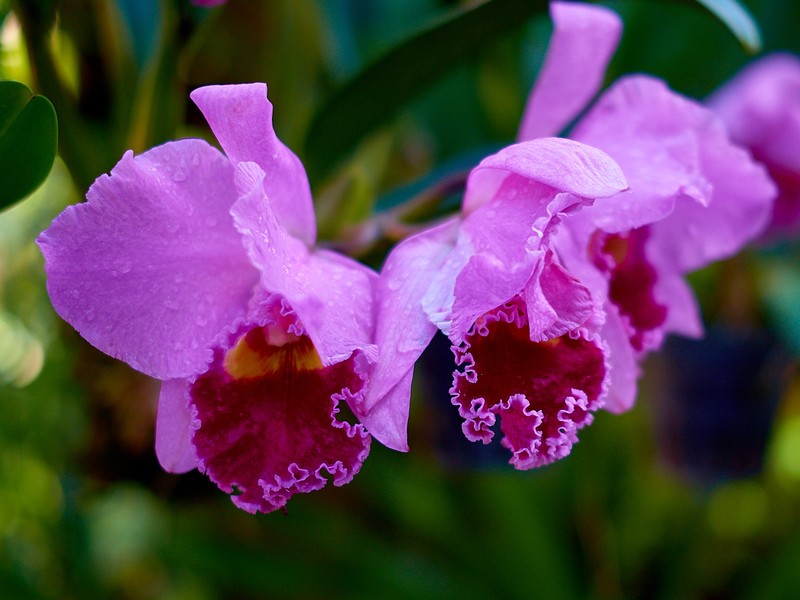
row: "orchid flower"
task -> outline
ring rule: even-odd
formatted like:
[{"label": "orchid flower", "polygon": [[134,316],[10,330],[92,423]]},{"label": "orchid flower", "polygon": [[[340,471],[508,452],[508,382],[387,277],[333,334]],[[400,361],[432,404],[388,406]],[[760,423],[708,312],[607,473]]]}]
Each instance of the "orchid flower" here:
[{"label": "orchid flower", "polygon": [[[569,137],[604,151],[621,166],[631,189],[568,217],[553,243],[566,267],[590,285],[590,290],[604,298],[606,319],[602,335],[609,341],[612,369],[607,409],[617,413],[629,409],[635,400],[639,358],[660,346],[667,331],[699,337],[703,327],[694,296],[684,279],[685,274],[733,254],[765,228],[776,190],[764,170],[743,149],[730,142],[722,122],[708,109],[669,90],[661,80],[639,75],[624,77],[606,91],[572,129]],[[540,75],[530,95],[519,134],[521,140],[556,134],[579,114],[599,88],[605,69],[618,41],[622,23],[613,12],[597,6],[553,2],[554,36]],[[553,100],[560,95],[571,99],[560,104]]]},{"label": "orchid flower", "polygon": [[369,452],[370,438],[363,425],[350,423],[337,417],[342,400],[358,414],[366,377],[378,354],[373,339],[372,297],[377,274],[346,257],[314,247],[316,228],[309,183],[300,160],[278,140],[272,126],[272,107],[263,84],[204,87],[191,93],[226,154],[200,140],[186,139],[167,143],[137,156],[128,151],[108,175],[100,176],[88,191],[86,203],[68,207],[39,238],[48,277],[47,288],[56,311],[95,347],[162,381],[156,430],[156,453],[164,469],[177,474],[198,467],[244,510],[266,512],[283,507],[293,494],[322,488],[330,476],[336,486],[351,481]]},{"label": "orchid flower", "polygon": [[512,452],[511,462],[519,469],[542,465],[566,455],[577,438],[575,434],[603,404],[614,413],[628,409],[634,401],[640,356],[659,345],[666,330],[699,335],[701,327],[693,296],[681,275],[736,251],[763,228],[773,194],[773,184],[744,151],[730,143],[719,120],[706,109],[669,91],[662,82],[644,76],[621,79],[573,129],[573,141],[543,137],[557,134],[581,112],[598,91],[622,30],[617,14],[598,6],[556,2],[550,5],[555,28],[544,65],[526,107],[517,144],[484,161],[470,174],[460,217],[400,243],[388,257],[379,282],[376,338],[381,355],[365,404],[368,424],[372,415],[392,431],[371,429],[378,439],[397,448],[404,443],[413,365],[437,328],[450,337],[458,367],[451,392],[468,440],[490,442],[498,415],[504,443]]},{"label": "orchid flower", "polygon": [[800,228],[800,58],[789,54],[773,54],[750,65],[711,97],[708,104],[724,121],[732,140],[750,150],[756,160],[765,165],[771,177],[779,189],[767,234],[796,234]]},{"label": "orchid flower", "polygon": [[607,384],[607,348],[598,334],[604,316],[589,290],[564,269],[550,244],[563,216],[580,210],[595,199],[613,195],[627,187],[619,167],[603,153],[585,145],[564,139],[540,139],[511,146],[483,160],[469,175],[461,215],[401,242],[389,255],[381,272],[376,337],[380,356],[367,393],[364,420],[375,437],[390,447],[404,450],[413,365],[438,328],[450,338],[459,368],[455,373],[451,392],[464,420],[463,431],[470,440],[490,442],[498,416],[504,437],[502,443],[512,451],[512,464],[521,469],[546,464],[566,455],[577,440],[577,430],[591,422],[593,412],[602,406]]}]

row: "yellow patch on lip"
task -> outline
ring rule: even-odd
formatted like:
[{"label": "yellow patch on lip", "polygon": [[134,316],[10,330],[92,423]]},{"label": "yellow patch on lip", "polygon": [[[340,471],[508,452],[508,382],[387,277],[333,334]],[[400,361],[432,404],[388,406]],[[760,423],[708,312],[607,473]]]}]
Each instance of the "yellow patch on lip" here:
[{"label": "yellow patch on lip", "polygon": [[224,368],[233,379],[249,379],[289,372],[297,373],[318,370],[324,367],[312,341],[306,336],[300,336],[280,331],[274,325],[253,329],[239,339],[235,346],[228,351],[224,360]]},{"label": "yellow patch on lip", "polygon": [[625,261],[630,250],[629,240],[627,238],[620,235],[614,235],[606,238],[603,248],[604,252],[613,258],[616,264],[619,265]]}]

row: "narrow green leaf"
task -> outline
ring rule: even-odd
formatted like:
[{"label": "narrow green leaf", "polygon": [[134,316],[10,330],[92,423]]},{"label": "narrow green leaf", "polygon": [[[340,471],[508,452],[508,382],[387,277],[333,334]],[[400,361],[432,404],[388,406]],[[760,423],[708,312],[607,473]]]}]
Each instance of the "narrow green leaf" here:
[{"label": "narrow green leaf", "polygon": [[0,209],[5,207],[25,197],[35,190],[46,178],[52,166],[57,150],[57,122],[55,110],[49,100],[42,96],[35,95],[23,84],[13,81],[0,81]]},{"label": "narrow green leaf", "polygon": [[739,40],[749,52],[755,53],[761,50],[761,38],[759,29],[753,17],[738,0],[695,0],[721,20]]},{"label": "narrow green leaf", "polygon": [[456,67],[468,61],[481,47],[523,25],[530,16],[548,11],[548,0],[490,0],[470,9],[460,11],[438,22],[395,47],[359,74],[330,98],[313,120],[306,139],[306,160],[311,176],[319,180],[368,133],[385,123],[419,94]]}]

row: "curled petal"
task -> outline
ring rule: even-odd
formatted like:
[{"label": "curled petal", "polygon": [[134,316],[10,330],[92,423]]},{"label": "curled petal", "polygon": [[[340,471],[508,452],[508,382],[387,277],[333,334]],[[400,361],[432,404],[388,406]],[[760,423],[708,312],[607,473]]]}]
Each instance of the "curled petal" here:
[{"label": "curled petal", "polygon": [[542,263],[541,272],[532,278],[523,295],[525,300],[531,340],[535,342],[557,338],[583,325],[593,314],[595,305],[591,293],[576,279],[557,262],[551,251]]},{"label": "curled petal", "polygon": [[582,198],[600,198],[614,195],[628,187],[622,171],[615,161],[604,152],[576,141],[559,138],[543,138],[512,145],[483,160],[470,174],[462,207],[463,212],[468,214],[493,198],[505,179],[512,174]]},{"label": "curled petal", "polygon": [[37,240],[45,257],[50,297],[57,312],[97,348],[147,374],[162,379],[187,377],[205,365],[211,357],[209,346],[221,329],[246,312],[247,303],[259,273],[251,266],[228,212],[236,198],[231,165],[219,152],[200,140],[184,140],[165,144],[135,157],[128,151],[109,174],[100,177],[89,190],[87,203],[67,208]]},{"label": "curled petal", "polygon": [[239,163],[236,178],[241,195],[232,210],[236,226],[241,233],[250,258],[260,270],[263,288],[284,297],[298,315],[324,364],[329,365],[346,359],[359,349],[373,363],[377,358],[377,349],[373,344],[373,289],[378,275],[357,262],[336,253],[322,250],[310,251],[304,243],[294,237],[281,225],[272,209],[272,202],[264,193],[262,183],[266,174],[254,163]]},{"label": "curled petal", "polygon": [[550,10],[554,28],[547,54],[536,83],[528,99],[518,137],[520,141],[558,134],[585,106],[601,87],[606,68],[618,44],[622,27],[621,19],[613,12],[600,6],[559,2],[552,2]]},{"label": "curled petal", "polygon": [[263,185],[278,220],[291,234],[308,245],[313,245],[316,237],[316,226],[310,189],[305,169],[300,161],[278,138],[273,128],[272,120],[273,108],[267,97],[267,86],[262,83],[203,87],[192,92],[191,97],[203,113],[226,154],[234,165],[241,162],[256,162],[265,174]]},{"label": "curled petal", "polygon": [[183,379],[174,379],[163,382],[159,397],[155,439],[156,454],[160,464],[167,472],[180,474],[191,470],[197,467],[197,458],[191,442],[191,437],[193,430],[193,420],[191,412],[188,406],[188,381]]}]

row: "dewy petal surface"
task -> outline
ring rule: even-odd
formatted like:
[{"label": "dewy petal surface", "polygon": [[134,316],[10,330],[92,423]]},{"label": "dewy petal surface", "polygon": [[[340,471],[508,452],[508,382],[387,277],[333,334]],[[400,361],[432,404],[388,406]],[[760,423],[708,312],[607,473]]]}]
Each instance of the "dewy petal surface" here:
[{"label": "dewy petal surface", "polygon": [[191,412],[188,406],[188,391],[189,381],[182,379],[174,379],[163,382],[161,387],[158,404],[155,439],[156,454],[161,465],[165,470],[171,473],[184,473],[197,467],[197,459],[194,448],[191,443],[191,438],[193,430],[193,420]]},{"label": "dewy petal surface", "polygon": [[534,87],[528,99],[518,136],[518,140],[526,140],[558,134],[586,105],[601,87],[606,68],[618,44],[622,27],[621,19],[613,12],[600,6],[562,2],[551,2],[551,15],[554,25],[554,29],[543,65]]},{"label": "dewy petal surface", "polygon": [[525,179],[535,181],[561,191],[585,198],[596,198],[607,197],[626,189],[628,185],[622,171],[617,163],[602,150],[571,140],[560,138],[542,138],[511,145],[484,159],[470,174],[461,211],[468,214],[493,198],[506,177],[513,174]]},{"label": "dewy petal surface", "polygon": [[236,199],[232,167],[224,156],[201,140],[185,140],[168,143],[137,156],[127,152],[109,175],[102,175],[89,190],[86,203],[67,208],[37,240],[46,259],[47,286],[55,310],[97,348],[147,374],[162,379],[186,377],[200,369],[211,359],[210,343],[223,328],[246,313],[247,302],[258,279],[258,271],[251,266],[228,211]]},{"label": "dewy petal surface", "polygon": [[303,328],[296,321],[287,327],[292,315],[286,315],[277,322],[244,330],[229,349],[218,348],[211,368],[196,380],[189,391],[198,424],[192,438],[202,470],[223,490],[231,494],[236,505],[250,512],[268,512],[282,507],[294,493],[305,493],[322,488],[330,477],[335,485],[347,484],[360,469],[369,451],[370,438],[362,425],[338,420],[339,402],[360,393],[364,383],[353,357],[341,363],[324,367],[308,336],[295,334]]},{"label": "dewy petal surface", "polygon": [[203,87],[193,91],[190,96],[203,113],[216,137],[232,163],[256,162],[265,173],[263,185],[279,223],[292,235],[310,246],[314,244],[316,236],[316,225],[310,188],[305,170],[297,156],[280,141],[275,133],[272,122],[273,108],[267,97],[267,86],[262,83]]},{"label": "dewy petal surface", "polygon": [[451,395],[464,421],[463,430],[468,439],[488,443],[494,435],[492,428],[498,416],[504,437],[502,444],[512,451],[511,463],[522,470],[547,464],[566,456],[577,439],[577,430],[592,422],[593,412],[602,406],[606,373],[605,353],[597,343],[576,335],[566,335],[543,342],[532,342],[528,331],[525,305],[518,297],[479,319],[463,344],[454,347],[457,364],[463,365],[463,370],[455,373]]},{"label": "dewy petal surface", "polygon": [[284,297],[298,315],[324,364],[329,365],[346,359],[356,350],[361,350],[366,359],[373,362],[377,359],[377,348],[372,344],[374,323],[373,316],[373,287],[377,282],[377,274],[359,263],[340,254],[323,250],[311,251],[283,227],[272,210],[272,202],[264,194],[262,184],[265,174],[255,163],[242,163],[237,166],[236,180],[241,195],[232,210],[236,226],[241,233],[252,262],[260,269],[263,288]]}]

